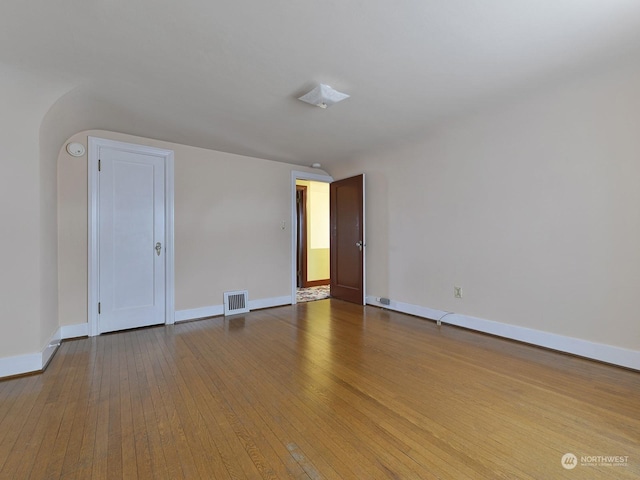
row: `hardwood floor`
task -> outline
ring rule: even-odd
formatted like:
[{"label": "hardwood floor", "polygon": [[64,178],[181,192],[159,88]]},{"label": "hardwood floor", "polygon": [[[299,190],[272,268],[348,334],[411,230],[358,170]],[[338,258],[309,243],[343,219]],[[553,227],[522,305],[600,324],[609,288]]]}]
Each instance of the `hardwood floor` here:
[{"label": "hardwood floor", "polygon": [[[361,307],[332,299],[254,312],[242,317],[218,318],[64,342],[44,374],[0,381],[0,479],[181,479],[420,479],[424,478],[461,479],[615,479],[640,477],[640,373],[560,354],[371,307]],[[627,466],[599,465],[604,455],[626,457]],[[563,469],[560,458],[567,453],[575,453],[577,466],[572,470]],[[583,460],[597,465],[582,465]]]}]

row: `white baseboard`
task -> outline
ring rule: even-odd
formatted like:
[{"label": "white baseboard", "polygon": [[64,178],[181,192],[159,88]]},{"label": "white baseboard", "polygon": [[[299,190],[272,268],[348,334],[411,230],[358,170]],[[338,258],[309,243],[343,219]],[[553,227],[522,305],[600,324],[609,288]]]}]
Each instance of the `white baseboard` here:
[{"label": "white baseboard", "polygon": [[40,353],[36,353],[2,358],[0,360],[0,378],[24,374],[32,372],[36,372],[42,370],[42,363],[43,355],[41,351]]},{"label": "white baseboard", "polygon": [[191,320],[223,315],[224,311],[223,305],[222,304],[218,305],[185,310],[175,311],[175,323]]},{"label": "white baseboard", "polygon": [[55,353],[61,342],[61,330],[59,327],[53,334],[43,349],[39,352],[9,357],[0,358],[0,378],[42,371],[47,365]]},{"label": "white baseboard", "polygon": [[89,323],[80,323],[82,324],[66,325],[60,327],[61,333],[61,339],[68,339],[89,336]]},{"label": "white baseboard", "polygon": [[[186,321],[223,315],[224,313],[224,305],[215,305],[213,306],[202,307],[198,308],[185,310],[180,310],[175,312],[175,323]],[[291,296],[282,296],[253,300],[249,300],[249,306],[250,310],[255,310],[291,304]]]},{"label": "white baseboard", "polygon": [[60,345],[62,339],[61,334],[61,328],[58,328],[54,333],[50,339],[47,345],[43,350],[41,356],[41,366],[40,370],[44,370],[55,353]]},{"label": "white baseboard", "polygon": [[249,306],[250,310],[255,310],[280,306],[289,305],[293,302],[291,296],[282,296],[280,297],[275,297],[263,299],[253,300],[249,300]]},{"label": "white baseboard", "polygon": [[528,328],[435,309],[401,302],[391,301],[389,305],[382,305],[375,296],[367,296],[367,304],[376,306],[433,320],[441,319],[442,323],[458,326],[559,351],[613,364],[633,369],[640,370],[640,351],[622,348]]}]

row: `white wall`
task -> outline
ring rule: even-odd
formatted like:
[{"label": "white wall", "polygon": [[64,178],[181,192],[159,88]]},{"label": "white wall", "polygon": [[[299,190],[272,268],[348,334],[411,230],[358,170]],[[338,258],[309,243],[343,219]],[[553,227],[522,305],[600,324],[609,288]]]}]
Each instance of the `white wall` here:
[{"label": "white wall", "polygon": [[[400,302],[472,316],[634,350],[640,350],[640,326],[637,302],[640,280],[640,67],[627,67],[602,73],[524,97],[508,105],[500,105],[447,123],[402,148],[350,162],[329,171],[336,179],[363,172],[367,173],[367,279],[369,295],[384,296]],[[453,298],[453,285],[463,287],[463,299]]]},{"label": "white wall", "polygon": [[61,83],[10,68],[0,63],[0,156],[3,172],[0,178],[0,208],[2,267],[0,271],[0,358],[41,352],[57,328],[57,281],[55,195],[56,188],[55,173],[55,152],[50,152],[50,157],[42,155],[40,141],[42,119],[51,106],[67,87]]},{"label": "white wall", "polygon": [[[248,288],[250,300],[291,296],[291,232],[289,223],[291,216],[291,170],[312,170],[292,165],[104,131],[85,131],[72,136],[69,140],[87,144],[87,135],[175,150],[175,290],[176,310],[193,310],[222,304],[223,291]],[[87,322],[87,173],[86,156],[75,159],[62,150],[58,163],[59,313],[61,326]]]}]

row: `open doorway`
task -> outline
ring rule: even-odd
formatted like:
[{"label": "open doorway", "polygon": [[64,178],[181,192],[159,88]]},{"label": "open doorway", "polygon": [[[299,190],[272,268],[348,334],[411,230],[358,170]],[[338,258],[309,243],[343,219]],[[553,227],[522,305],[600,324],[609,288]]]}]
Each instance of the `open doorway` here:
[{"label": "open doorway", "polygon": [[330,282],[330,242],[329,219],[329,183],[303,179],[296,179],[296,186],[296,281],[296,302],[302,302],[329,298]]},{"label": "open doorway", "polygon": [[291,304],[297,304],[297,265],[298,247],[298,211],[296,204],[298,180],[307,180],[329,184],[329,249],[330,295],[335,298],[363,305],[366,305],[365,238],[365,178],[364,174],[334,182],[332,176],[307,172],[291,171],[291,285],[292,289]]}]

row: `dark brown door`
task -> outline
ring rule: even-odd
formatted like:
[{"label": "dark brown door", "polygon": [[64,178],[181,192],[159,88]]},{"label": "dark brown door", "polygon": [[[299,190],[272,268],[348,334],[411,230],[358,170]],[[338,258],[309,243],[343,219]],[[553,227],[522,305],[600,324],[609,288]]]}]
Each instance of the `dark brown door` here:
[{"label": "dark brown door", "polygon": [[332,297],[359,304],[364,305],[365,301],[364,270],[365,247],[364,228],[364,174],[331,183],[330,188],[330,263],[331,293]]},{"label": "dark brown door", "polygon": [[305,186],[296,185],[297,232],[296,238],[297,242],[297,288],[307,287],[307,241],[306,232],[307,226],[306,203],[306,195],[307,187]]}]

